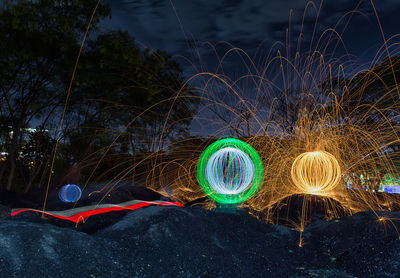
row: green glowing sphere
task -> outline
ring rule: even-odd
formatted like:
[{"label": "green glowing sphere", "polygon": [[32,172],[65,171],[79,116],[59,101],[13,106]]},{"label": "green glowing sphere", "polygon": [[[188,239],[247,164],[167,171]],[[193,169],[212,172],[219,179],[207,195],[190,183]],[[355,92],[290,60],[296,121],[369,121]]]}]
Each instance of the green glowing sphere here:
[{"label": "green glowing sphere", "polygon": [[219,203],[230,204],[240,203],[245,201],[255,194],[262,182],[264,174],[262,162],[260,157],[253,147],[246,143],[240,140],[232,138],[226,138],[217,141],[207,147],[200,157],[197,166],[197,179],[202,189],[207,196]]}]

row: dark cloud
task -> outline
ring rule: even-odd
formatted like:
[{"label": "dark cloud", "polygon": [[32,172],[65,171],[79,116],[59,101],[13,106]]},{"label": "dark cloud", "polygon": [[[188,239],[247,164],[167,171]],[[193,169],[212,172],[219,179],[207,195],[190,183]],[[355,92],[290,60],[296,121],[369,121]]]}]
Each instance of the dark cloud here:
[{"label": "dark cloud", "polygon": [[[114,0],[109,2],[113,12],[113,18],[104,24],[110,27],[126,29],[144,46],[152,48],[159,48],[174,54],[192,57],[193,45],[190,41],[195,40],[201,43],[208,41],[215,44],[221,41],[226,41],[245,50],[251,56],[262,42],[265,48],[269,48],[275,40],[285,42],[286,30],[289,26],[289,17],[291,9],[291,40],[294,46],[302,29],[304,36],[304,43],[310,42],[313,33],[316,16],[316,10],[321,5],[319,0],[309,6],[303,23],[304,10],[308,1],[304,0],[271,1],[259,0],[198,0],[194,1],[180,0]],[[360,55],[366,52],[368,57],[383,43],[372,6],[369,0],[360,1],[338,0],[325,0],[321,9],[314,39],[318,38],[325,29],[335,27],[339,20],[344,16],[337,27],[337,31],[342,34],[348,50],[353,54]],[[396,20],[400,12],[400,0],[379,0],[374,3],[387,36],[398,33],[400,25]],[[350,24],[346,26],[346,22],[351,18]],[[349,13],[356,8],[357,12]]]}]

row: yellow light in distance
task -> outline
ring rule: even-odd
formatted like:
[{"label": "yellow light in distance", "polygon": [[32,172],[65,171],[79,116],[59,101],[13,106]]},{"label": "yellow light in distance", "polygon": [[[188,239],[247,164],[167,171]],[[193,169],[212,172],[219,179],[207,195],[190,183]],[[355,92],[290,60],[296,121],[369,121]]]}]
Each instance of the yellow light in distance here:
[{"label": "yellow light in distance", "polygon": [[317,151],[313,152],[306,152],[299,155],[293,162],[291,170],[291,176],[293,181],[300,193],[313,194],[325,194],[333,191],[338,184],[341,178],[341,171],[340,166],[336,158],[330,153],[323,151]]}]

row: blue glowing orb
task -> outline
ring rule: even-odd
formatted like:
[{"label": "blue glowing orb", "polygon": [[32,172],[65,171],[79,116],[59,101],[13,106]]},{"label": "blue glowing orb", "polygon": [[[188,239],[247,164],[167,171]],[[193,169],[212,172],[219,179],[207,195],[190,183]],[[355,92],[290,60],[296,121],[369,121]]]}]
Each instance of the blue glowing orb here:
[{"label": "blue glowing orb", "polygon": [[60,200],[64,202],[69,203],[78,201],[81,197],[82,192],[79,186],[72,184],[68,184],[61,187],[61,188],[58,193]]}]

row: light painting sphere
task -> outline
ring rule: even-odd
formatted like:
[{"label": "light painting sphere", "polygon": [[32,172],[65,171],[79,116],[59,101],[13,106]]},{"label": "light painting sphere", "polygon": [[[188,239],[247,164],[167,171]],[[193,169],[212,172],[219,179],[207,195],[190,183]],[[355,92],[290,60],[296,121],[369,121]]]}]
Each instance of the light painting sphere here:
[{"label": "light painting sphere", "polygon": [[201,155],[197,165],[197,179],[204,193],[210,198],[219,203],[231,204],[243,202],[251,197],[258,189],[262,182],[264,174],[261,159],[256,151],[248,144],[240,140],[232,138],[226,138],[217,141],[210,145]]},{"label": "light painting sphere", "polygon": [[330,153],[323,151],[317,151],[313,152],[307,152],[300,154],[294,161],[291,170],[291,176],[296,188],[300,193],[313,194],[325,194],[333,191],[339,183],[341,176],[341,171],[340,166],[336,158]]},{"label": "light painting sphere", "polygon": [[206,177],[209,184],[212,184],[215,191],[221,194],[239,194],[248,188],[251,184],[254,178],[254,165],[250,157],[244,152],[239,149],[232,147],[226,147],[215,152],[208,161],[206,167]]},{"label": "light painting sphere", "polygon": [[60,200],[67,203],[70,203],[78,201],[81,197],[82,192],[79,186],[72,184],[67,184],[60,188],[59,192],[58,193]]}]

